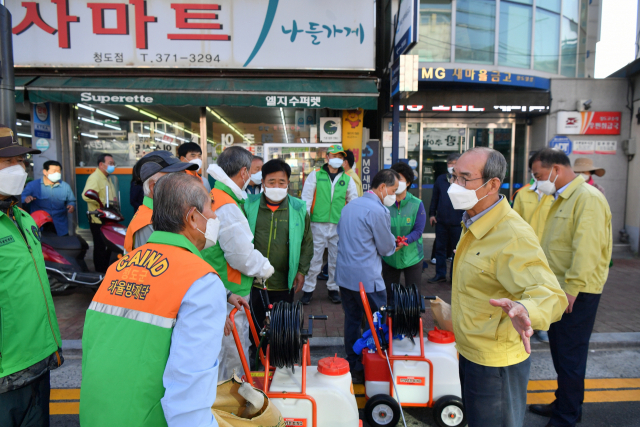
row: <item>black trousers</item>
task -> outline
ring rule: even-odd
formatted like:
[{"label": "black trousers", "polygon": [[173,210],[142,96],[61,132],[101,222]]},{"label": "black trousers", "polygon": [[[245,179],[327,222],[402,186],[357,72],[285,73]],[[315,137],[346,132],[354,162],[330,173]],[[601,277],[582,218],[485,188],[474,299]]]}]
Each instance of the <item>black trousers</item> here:
[{"label": "black trousers", "polygon": [[92,234],[94,246],[93,257],[94,267],[96,272],[100,272],[105,273],[109,267],[110,261],[111,252],[104,241],[101,231],[100,231],[102,224],[98,224],[90,223],[90,229]]},{"label": "black trousers", "polygon": [[[436,241],[435,239],[436,246],[435,250],[436,266],[436,277],[447,277],[447,267],[446,263],[448,247],[455,248],[460,238],[462,229],[460,224],[454,225],[447,225],[439,223],[436,223]],[[453,262],[452,264],[451,270],[453,267]]]},{"label": "black trousers", "polygon": [[32,383],[24,387],[4,393],[0,394],[0,426],[5,427],[49,427],[49,421],[50,379],[50,373],[48,371]]},{"label": "black trousers", "polygon": [[423,262],[421,259],[419,262],[412,266],[401,269],[397,269],[387,264],[383,261],[382,264],[382,274],[387,292],[387,298],[389,298],[391,294],[391,283],[400,283],[400,277],[403,272],[404,276],[404,285],[417,284],[419,287],[422,282]]},{"label": "black trousers", "polygon": [[561,320],[551,325],[548,333],[551,353],[555,369],[558,376],[558,387],[555,393],[556,398],[553,415],[549,423],[556,427],[571,427],[575,426],[582,409],[582,405],[584,398],[584,384],[590,337],[592,332],[601,295],[580,292],[576,300],[571,313],[563,315]]},{"label": "black trousers", "polygon": [[[266,316],[266,309],[267,305],[261,290],[255,287],[251,287],[251,292],[250,305],[251,303],[254,324],[257,330],[260,331],[264,325],[264,320]],[[294,290],[292,289],[288,291],[267,291],[270,305],[280,301],[284,301],[292,303],[294,299]],[[252,333],[250,336],[253,342]],[[253,344],[257,346],[258,342]]]},{"label": "black trousers", "polygon": [[527,388],[531,363],[531,358],[517,364],[505,367],[489,367],[477,364],[459,355],[459,371],[462,393],[462,398],[469,427],[522,427],[526,410]]}]

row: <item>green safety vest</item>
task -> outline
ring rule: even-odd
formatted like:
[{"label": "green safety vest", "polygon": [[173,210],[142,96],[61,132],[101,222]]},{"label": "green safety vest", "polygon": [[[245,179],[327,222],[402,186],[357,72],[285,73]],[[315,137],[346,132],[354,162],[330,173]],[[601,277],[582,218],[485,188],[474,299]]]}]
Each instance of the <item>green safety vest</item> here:
[{"label": "green safety vest", "polygon": [[[414,227],[421,200],[407,192],[406,197],[400,203],[400,208],[395,204],[388,208],[390,212],[391,226],[391,231],[395,237],[409,235]],[[388,265],[397,269],[403,269],[414,265],[422,261],[424,257],[422,236],[421,234],[418,240],[403,248],[388,257],[383,257],[383,259]]]},{"label": "green safety vest", "polygon": [[[249,295],[253,281],[253,278],[245,275],[228,265],[223,252],[218,241],[215,246],[206,249],[201,252],[203,259],[209,263],[216,271],[219,275],[226,289],[242,297]],[[220,181],[216,181],[214,188],[211,192],[214,202],[212,206],[212,210],[217,210],[221,205],[234,203],[236,206],[245,204],[245,201],[237,198],[231,189]]]},{"label": "green safety vest", "polygon": [[344,172],[339,176],[335,177],[337,181],[334,188],[333,199],[331,195],[332,182],[328,172],[322,168],[316,171],[316,190],[311,210],[310,222],[338,224],[342,210],[346,204],[346,197],[347,191],[351,178]]},{"label": "green safety vest", "polygon": [[[306,210],[306,202],[305,202],[288,194],[289,235],[289,259],[288,286],[291,290],[296,275],[298,271],[302,241],[305,228]],[[244,208],[247,216],[251,231],[255,235],[256,223],[260,205],[261,194],[252,195],[245,201]]]},{"label": "green safety vest", "polygon": [[29,214],[14,205],[11,209],[20,230],[5,212],[0,212],[0,252],[2,259],[0,266],[0,378],[7,376],[27,368],[45,359],[61,348],[61,337],[52,298],[40,241],[40,232],[33,219]]}]

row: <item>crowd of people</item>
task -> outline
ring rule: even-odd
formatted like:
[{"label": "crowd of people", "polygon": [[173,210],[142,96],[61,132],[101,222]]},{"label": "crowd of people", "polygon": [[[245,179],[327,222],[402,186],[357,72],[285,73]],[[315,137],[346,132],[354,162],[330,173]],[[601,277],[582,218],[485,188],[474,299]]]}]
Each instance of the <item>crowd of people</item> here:
[{"label": "crowd of people", "polygon": [[[299,291],[303,304],[310,304],[327,249],[328,255],[328,298],[344,310],[344,343],[353,383],[364,381],[363,366],[352,346],[362,334],[363,307],[359,291],[361,281],[373,311],[386,304],[391,283],[421,284],[424,258],[423,233],[428,217],[423,202],[408,191],[415,179],[414,170],[403,162],[377,172],[365,194],[354,170],[354,155],[337,143],[327,149],[327,163],[307,175],[300,199],[288,193],[292,168],[280,158],[265,162],[239,146],[228,147],[206,171],[216,180],[212,190],[201,174],[201,150],[197,144],[182,144],[177,157],[161,150],[145,154],[133,168],[133,179],[144,195],[126,233],[125,254],[112,265],[100,234],[99,218],[89,224],[94,238],[94,265],[106,275],[89,308],[84,325],[80,419],[86,425],[181,425],[216,426],[210,408],[216,397],[216,382],[245,374],[231,330],[237,330],[247,360],[251,346],[249,321],[261,329],[270,302],[293,301]],[[447,280],[447,245],[456,248],[449,275],[452,285],[452,319],[459,357],[463,401],[470,426],[523,425],[530,365],[530,338],[535,330],[548,331],[551,351],[558,378],[556,401],[550,405],[532,405],[529,410],[550,417],[550,427],[573,426],[581,417],[588,343],[611,258],[611,214],[604,195],[594,186],[593,175],[602,176],[605,171],[582,159],[572,167],[566,154],[545,148],[529,159],[533,182],[517,194],[513,209],[500,190],[508,167],[504,156],[491,148],[477,148],[447,157],[448,172],[436,180],[428,218],[436,228],[436,273],[429,283]],[[18,419],[48,417],[49,371],[63,364],[60,335],[46,276],[37,227],[29,215],[18,207],[18,199],[51,212],[58,234],[66,232],[66,213],[75,209],[75,198],[61,178],[59,162],[45,162],[42,179],[25,186],[24,157],[36,150],[20,147],[8,127],[0,127],[0,246],[11,245],[13,251],[2,250],[0,304],[4,341],[0,363],[0,425],[19,425]],[[82,193],[91,210],[97,202],[84,196],[86,189],[93,189],[104,202],[117,196],[111,176],[116,166],[112,155],[102,154]],[[238,308],[233,323],[228,314]]]}]

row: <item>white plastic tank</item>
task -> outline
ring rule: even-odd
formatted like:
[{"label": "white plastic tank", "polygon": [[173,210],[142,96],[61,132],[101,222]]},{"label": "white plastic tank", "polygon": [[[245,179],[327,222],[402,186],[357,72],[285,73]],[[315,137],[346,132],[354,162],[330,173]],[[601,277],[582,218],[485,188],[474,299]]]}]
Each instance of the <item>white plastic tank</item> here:
[{"label": "white plastic tank", "polygon": [[[275,398],[271,399],[273,403],[280,411],[287,426],[295,426],[318,427],[322,426],[343,427],[359,427],[359,416],[357,404],[352,385],[352,381],[347,360],[336,357],[320,359],[318,366],[307,366],[306,394],[314,398],[317,406],[317,426],[313,426],[312,409],[311,402],[307,400]],[[300,393],[302,384],[302,367],[296,367],[294,374],[290,368],[276,369],[269,391],[274,392]]]}]

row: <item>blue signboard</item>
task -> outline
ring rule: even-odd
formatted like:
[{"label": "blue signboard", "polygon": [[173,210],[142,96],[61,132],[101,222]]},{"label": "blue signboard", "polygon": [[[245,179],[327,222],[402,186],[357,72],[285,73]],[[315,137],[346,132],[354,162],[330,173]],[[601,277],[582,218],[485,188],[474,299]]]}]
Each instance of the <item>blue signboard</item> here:
[{"label": "blue signboard", "polygon": [[419,0],[401,0],[399,7],[397,24],[395,36],[394,50],[395,58],[398,58],[412,48],[418,42],[419,10]]},{"label": "blue signboard", "polygon": [[550,147],[562,150],[568,157],[572,152],[572,141],[568,137],[564,136],[556,136],[550,141],[549,145]]},{"label": "blue signboard", "polygon": [[40,104],[34,104],[33,107],[34,132],[34,136],[38,138],[42,138],[51,139],[51,126],[50,107],[49,103],[42,103]]},{"label": "blue signboard", "polygon": [[379,170],[380,148],[380,141],[375,140],[367,142],[367,146],[363,149],[362,156],[362,174],[361,178],[363,191],[367,191],[371,189],[371,183],[373,178]]},{"label": "blue signboard", "polygon": [[418,70],[420,82],[426,81],[431,82],[456,82],[496,85],[525,87],[546,90],[550,90],[550,79],[534,76],[510,73],[502,71],[488,70],[464,69],[447,69],[440,67],[435,67],[431,66],[427,63],[421,63]]}]

